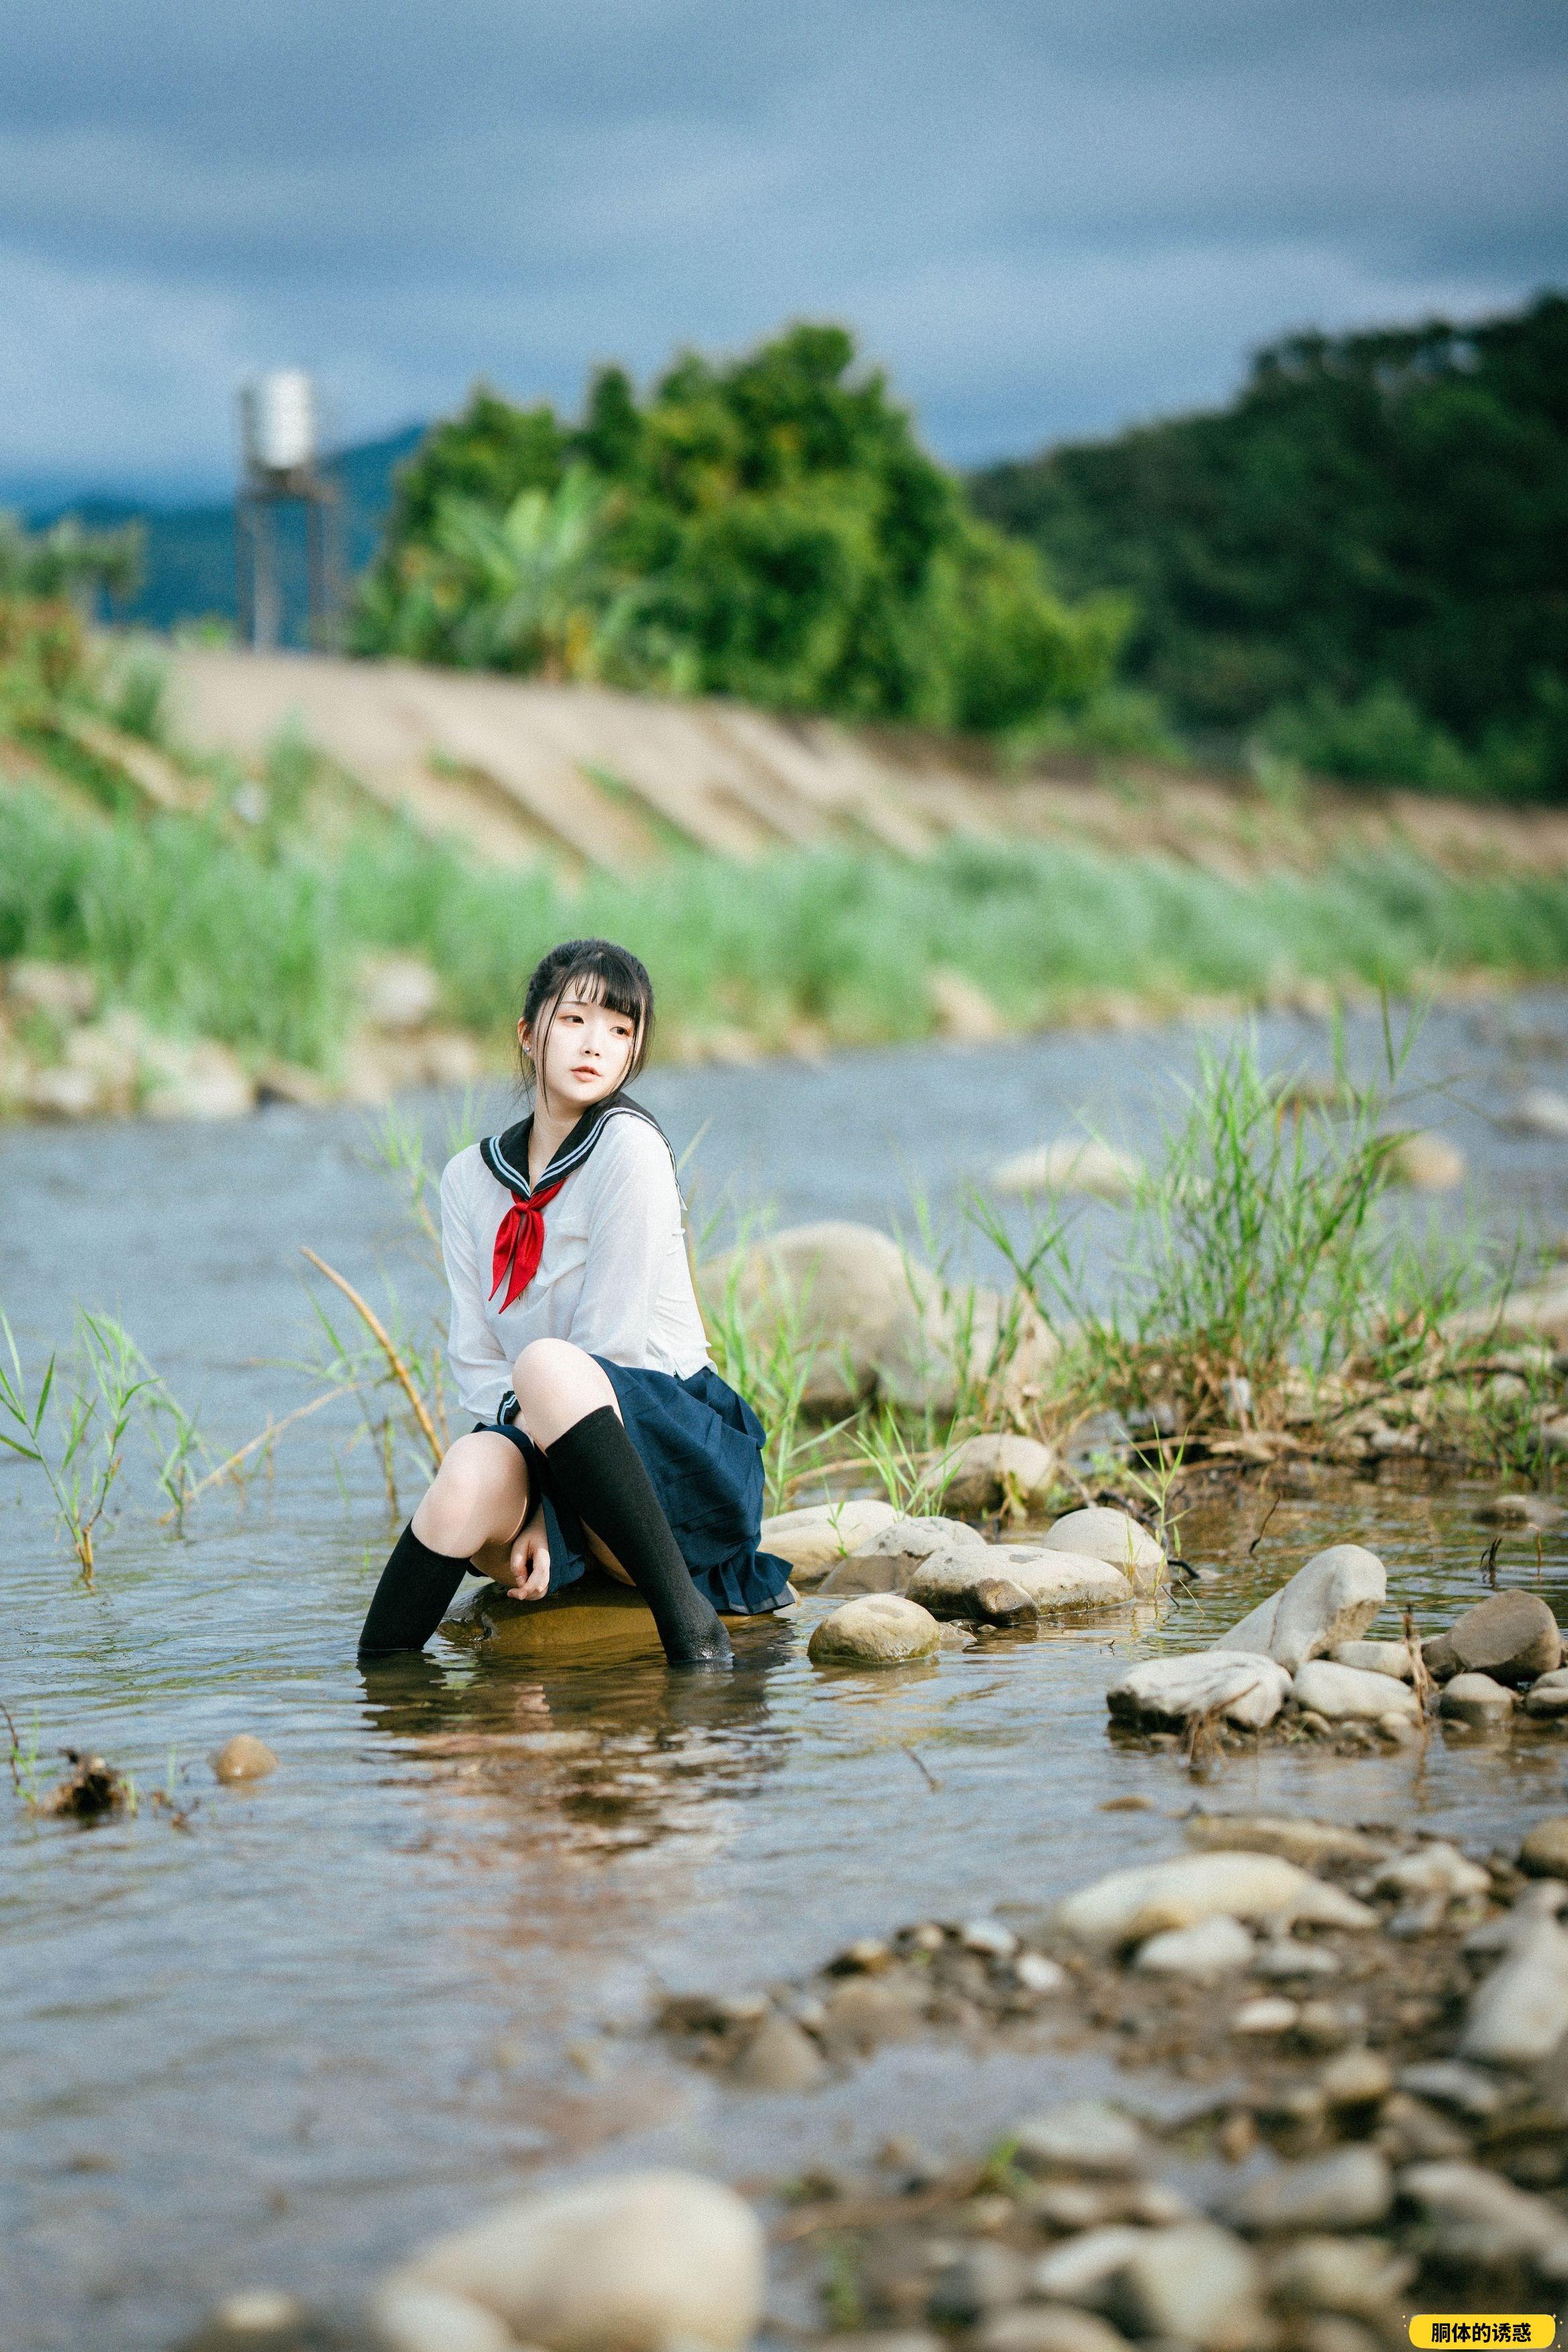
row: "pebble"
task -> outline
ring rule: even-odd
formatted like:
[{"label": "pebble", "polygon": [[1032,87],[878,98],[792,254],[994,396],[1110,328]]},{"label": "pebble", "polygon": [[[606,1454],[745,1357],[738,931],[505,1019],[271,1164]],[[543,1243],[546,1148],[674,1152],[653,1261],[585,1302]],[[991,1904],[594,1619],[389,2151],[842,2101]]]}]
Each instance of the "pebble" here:
[{"label": "pebble", "polygon": [[1253,2352],[1269,2335],[1260,2305],[1260,2276],[1256,2256],[1229,2231],[1209,2221],[1197,2221],[1144,2232],[1117,2269],[1111,2312],[1139,2338],[1154,2338],[1200,2347],[1202,2352]]},{"label": "pebble", "polygon": [[1047,1549],[1097,1559],[1124,1574],[1136,1591],[1146,1592],[1155,1590],[1167,1572],[1167,1556],[1159,1540],[1129,1514],[1110,1507],[1089,1507],[1068,1513],[1052,1523],[1043,1540]]},{"label": "pebble", "polygon": [[958,1510],[983,1514],[1017,1504],[1028,1517],[1046,1507],[1052,1490],[1060,1482],[1060,1468],[1055,1450],[1039,1441],[1014,1432],[983,1433],[964,1440],[949,1457],[944,1470],[943,1500]]},{"label": "pebble", "polygon": [[843,2042],[866,2053],[881,2042],[906,2038],[917,2030],[924,2017],[925,1995],[922,1987],[900,1980],[861,1977],[847,1979],[830,1995],[825,2006],[825,2031],[835,2040]]},{"label": "pebble", "polygon": [[991,1625],[1005,1629],[1033,1626],[1040,1612],[1038,1601],[1006,1576],[994,1575],[981,1579],[973,1589],[980,1620]]},{"label": "pebble", "polygon": [[1299,2039],[1310,2049],[1340,2050],[1365,2028],[1364,2011],[1356,2004],[1308,1999],[1301,2002],[1295,2029]]},{"label": "pebble", "polygon": [[1496,2112],[1506,2096],[1496,2077],[1481,2068],[1456,2059],[1424,2061],[1403,2069],[1396,2079],[1399,2091],[1475,2120],[1483,2120]]},{"label": "pebble", "polygon": [[1014,1964],[1015,1976],[1025,1990],[1037,1994],[1055,1993],[1064,1989],[1068,1980],[1066,1970],[1047,1956],[1026,1950],[1019,1955]]},{"label": "pebble", "polygon": [[941,2325],[970,2326],[987,2313],[1021,2303],[1028,2288],[1031,2266],[1026,2257],[1008,2245],[983,2242],[969,2247],[941,2268],[931,2287],[927,2305],[928,2316]]},{"label": "pebble", "polygon": [[1523,1701],[1526,1714],[1538,1718],[1552,1718],[1568,1716],[1568,1670],[1560,1669],[1539,1678],[1529,1690]]},{"label": "pebble", "polygon": [[510,2328],[492,2312],[466,2297],[434,2288],[405,2285],[386,2288],[373,2303],[372,2316],[378,2340],[387,2352],[515,2352],[517,2340]]},{"label": "pebble", "polygon": [[1338,1643],[1327,1654],[1331,1662],[1364,1672],[1382,1675],[1404,1682],[1410,1682],[1413,1671],[1410,1646],[1406,1643],[1367,1640],[1356,1640]]},{"label": "pebble", "polygon": [[990,2317],[973,2338],[975,2352],[1130,2352],[1126,2338],[1100,2317],[1067,2305],[1028,2305]]},{"label": "pebble", "polygon": [[1449,1139],[1432,1130],[1413,1130],[1394,1139],[1382,1166],[1387,1182],[1414,1190],[1436,1192],[1452,1191],[1464,1183],[1468,1167],[1463,1154]]},{"label": "pebble", "polygon": [[1339,1644],[1358,1638],[1386,1602],[1386,1577],[1383,1562],[1373,1552],[1354,1544],[1341,1544],[1313,1556],[1287,1583],[1216,1641],[1215,1647],[1268,1654],[1293,1675],[1300,1666]]},{"label": "pebble", "polygon": [[1437,1895],[1455,1899],[1488,1895],[1491,1879],[1485,1867],[1471,1861],[1448,1843],[1435,1841],[1387,1864],[1376,1874],[1375,1889],[1406,1895]]},{"label": "pebble", "polygon": [[1230,2217],[1242,2230],[1259,2234],[1296,2231],[1330,2231],[1369,2227],[1384,2220],[1394,2203],[1394,2178],[1384,2155],[1370,2147],[1356,2144],[1304,2162],[1282,2165],[1246,2186],[1229,2203]]},{"label": "pebble", "polygon": [[1444,1685],[1439,1704],[1441,1715],[1477,1728],[1506,1724],[1511,1718],[1516,1702],[1511,1692],[1484,1672],[1461,1672]]},{"label": "pebble", "polygon": [[1200,1982],[1211,1982],[1223,1976],[1247,1969],[1254,1957],[1254,1940],[1247,1929],[1235,1918],[1222,1913],[1184,1927],[1161,1932],[1141,1946],[1133,1964],[1142,1970],[1178,1976]]},{"label": "pebble", "polygon": [[1558,1668],[1563,1663],[1562,1635],[1551,1610],[1539,1595],[1517,1588],[1490,1593],[1462,1614],[1447,1631],[1422,1644],[1429,1672],[1441,1681],[1462,1672],[1480,1672],[1506,1684],[1525,1683]]},{"label": "pebble", "polygon": [[1531,1922],[1474,1995],[1458,2043],[1460,2055],[1486,2063],[1527,2067],[1547,2058],[1568,2033],[1568,1936],[1553,1918],[1542,1918]]},{"label": "pebble", "polygon": [[279,1758],[268,1745],[254,1735],[241,1733],[232,1736],[210,1759],[211,1768],[219,1782],[232,1784],[265,1777],[278,1768]]},{"label": "pebble", "polygon": [[995,1920],[982,1918],[969,1923],[960,1932],[959,1941],[963,1948],[988,1957],[1005,1959],[1011,1958],[1018,1950],[1019,1939],[1015,1932]]},{"label": "pebble", "polygon": [[1394,2072],[1387,2059],[1381,2053],[1363,2047],[1345,2050],[1325,2065],[1319,2075],[1318,2086],[1328,2107],[1332,2110],[1366,2106],[1381,2103],[1394,2089]]},{"label": "pebble", "polygon": [[1314,1710],[1331,1723],[1360,1721],[1378,1722],[1386,1715],[1403,1714],[1418,1720],[1422,1711],[1413,1691],[1382,1672],[1373,1672],[1316,1657],[1300,1665],[1294,1677],[1291,1700],[1299,1707]]},{"label": "pebble", "polygon": [[1288,1937],[1269,1939],[1257,1951],[1249,1972],[1267,1981],[1289,1981],[1315,1977],[1325,1978],[1339,1975],[1342,1966],[1337,1955],[1325,1948]]},{"label": "pebble", "polygon": [[1226,1720],[1246,1728],[1264,1728],[1279,1712],[1290,1692],[1290,1676],[1275,1661],[1259,1654],[1210,1652],[1147,1660],[1130,1668],[1107,1692],[1108,1709],[1116,1720],[1178,1725],[1220,1709]]},{"label": "pebble", "polygon": [[816,1627],[807,1644],[808,1654],[814,1664],[879,1666],[904,1664],[930,1657],[939,1647],[940,1627],[930,1612],[893,1591],[867,1594],[837,1609]]},{"label": "pebble", "polygon": [[1289,2032],[1296,2026],[1300,2013],[1299,2006],[1294,2000],[1279,1996],[1264,1996],[1247,2001],[1237,2010],[1231,2021],[1231,2032],[1245,2035],[1270,2036]]},{"label": "pebble", "polygon": [[1361,1928],[1376,1925],[1375,1914],[1354,1899],[1277,1856],[1219,1850],[1115,1872],[1067,1897],[1057,1909],[1057,1922],[1063,1930],[1093,1944],[1110,1945],[1135,1942],[1167,1928],[1184,1927],[1223,1912],[1241,1920],[1289,1922]]},{"label": "pebble", "polygon": [[1554,1090],[1542,1087],[1531,1087],[1524,1089],[1515,1099],[1507,1115],[1508,1124],[1522,1132],[1537,1134],[1557,1139],[1568,1139],[1568,1100]]},{"label": "pebble", "polygon": [[1291,1815],[1210,1813],[1199,1811],[1188,1815],[1184,1831],[1189,1843],[1204,1846],[1271,1853],[1305,1867],[1316,1863],[1368,1863],[1379,1861],[1388,1851],[1385,1841],[1338,1824]]},{"label": "pebble", "polygon": [[1521,1868],[1531,1875],[1568,1879],[1568,1815],[1544,1818],[1531,1825],[1521,1843],[1519,1859]]},{"label": "pebble", "polygon": [[1415,2276],[1416,2263],[1381,2241],[1313,2234],[1280,2250],[1270,2265],[1269,2281],[1275,2299],[1285,2306],[1345,2314],[1353,2316],[1383,2316]]},{"label": "pebble", "polygon": [[1568,2246],[1568,2218],[1546,2200],[1521,2190],[1496,2173],[1456,2160],[1407,2167],[1399,2177],[1400,2195],[1425,2215],[1436,2232],[1447,2261],[1457,2265],[1491,2266],[1511,2262],[1560,2263]]},{"label": "pebble", "polygon": [[1149,2150],[1142,2130],[1133,2118],[1106,2102],[1089,2099],[1066,2103],[1031,2116],[1017,2126],[1014,2134],[1016,2160],[1027,2170],[1066,2169],[1098,2175],[1121,2175],[1136,2171],[1147,2161]]},{"label": "pebble", "polygon": [[816,2087],[826,2077],[828,2070],[817,2044],[795,2021],[776,2012],[770,2015],[744,2045],[731,2071],[731,2080],[745,2087],[775,2092],[792,2092]]},{"label": "pebble", "polygon": [[391,2289],[431,2288],[475,2302],[509,2326],[519,2343],[553,2352],[588,2352],[611,2343],[621,2352],[668,2352],[676,2344],[737,2352],[750,2342],[761,2320],[765,2280],[764,2234],[752,2210],[730,2189],[699,2175],[671,2170],[648,2170],[601,2178],[562,2190],[516,2199],[427,2248],[386,2282]]},{"label": "pebble", "polygon": [[1045,2300],[1056,2298],[1070,2303],[1098,2301],[1107,2285],[1148,2233],[1133,2224],[1113,2223],[1092,2229],[1051,2250],[1035,2263],[1031,2282],[1033,2294]]}]

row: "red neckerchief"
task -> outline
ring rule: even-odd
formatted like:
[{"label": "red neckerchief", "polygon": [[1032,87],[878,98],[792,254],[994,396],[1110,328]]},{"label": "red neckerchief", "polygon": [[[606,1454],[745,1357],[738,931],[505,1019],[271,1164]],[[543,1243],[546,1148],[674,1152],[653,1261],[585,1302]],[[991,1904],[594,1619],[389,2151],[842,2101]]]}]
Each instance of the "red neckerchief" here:
[{"label": "red neckerchief", "polygon": [[564,1174],[550,1184],[540,1187],[527,1200],[514,1194],[511,1205],[503,1216],[497,1232],[492,1259],[492,1300],[505,1281],[507,1286],[500,1311],[508,1309],[533,1278],[542,1258],[544,1241],[543,1207],[558,1193],[566,1181]]},{"label": "red neckerchief", "polygon": [[619,1091],[589,1108],[559,1148],[536,1187],[529,1182],[527,1172],[531,1116],[499,1135],[481,1140],[480,1157],[492,1176],[512,1194],[511,1204],[500,1219],[493,1245],[491,1299],[506,1286],[500,1311],[509,1308],[532,1280],[540,1265],[544,1242],[543,1208],[558,1194],[568,1177],[589,1156],[608,1116],[624,1112],[641,1118],[662,1134],[648,1112]]}]

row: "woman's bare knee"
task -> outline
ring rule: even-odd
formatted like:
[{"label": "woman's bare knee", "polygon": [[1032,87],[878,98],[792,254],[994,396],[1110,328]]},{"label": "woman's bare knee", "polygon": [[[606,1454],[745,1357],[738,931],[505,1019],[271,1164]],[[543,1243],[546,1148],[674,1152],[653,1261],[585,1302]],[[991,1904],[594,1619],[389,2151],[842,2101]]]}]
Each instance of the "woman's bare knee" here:
[{"label": "woman's bare knee", "polygon": [[522,1457],[509,1440],[481,1431],[458,1438],[447,1451],[434,1482],[413,1516],[414,1533],[431,1549],[453,1558],[470,1558],[488,1543],[510,1538],[528,1509],[528,1475]]},{"label": "woman's bare knee", "polygon": [[542,1338],[522,1349],[513,1368],[513,1385],[523,1426],[540,1445],[547,1447],[585,1415],[606,1406],[618,1412],[614,1389],[603,1369],[588,1353],[565,1340]]}]

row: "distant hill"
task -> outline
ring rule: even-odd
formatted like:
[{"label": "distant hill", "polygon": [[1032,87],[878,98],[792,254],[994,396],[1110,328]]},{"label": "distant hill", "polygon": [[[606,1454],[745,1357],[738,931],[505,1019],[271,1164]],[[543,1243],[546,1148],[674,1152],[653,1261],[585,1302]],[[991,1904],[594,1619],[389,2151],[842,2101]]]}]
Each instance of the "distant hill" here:
[{"label": "distant hill", "polygon": [[[129,604],[115,606],[113,617],[158,629],[213,617],[232,623],[237,614],[233,502],[164,508],[107,498],[61,502],[27,518],[37,527],[72,514],[89,528],[108,528],[135,521],[145,534],[142,590]],[[342,452],[330,466],[342,490],[344,557],[350,577],[363,572],[374,553],[391,499],[394,470],[414,451],[426,428],[416,425]],[[279,534],[285,642],[304,641],[305,570],[303,520],[299,510],[285,510]]]},{"label": "distant hill", "polygon": [[970,483],[975,504],[994,524],[1032,540],[1065,593],[1124,591],[1138,614],[1128,651],[1133,679],[1155,690],[1189,730],[1247,730],[1266,721],[1279,745],[1343,775],[1394,776],[1448,788],[1568,794],[1568,298],[1549,292],[1511,316],[1330,337],[1304,334],[1260,352],[1244,388],[1226,410],[1178,417],[987,469]]}]

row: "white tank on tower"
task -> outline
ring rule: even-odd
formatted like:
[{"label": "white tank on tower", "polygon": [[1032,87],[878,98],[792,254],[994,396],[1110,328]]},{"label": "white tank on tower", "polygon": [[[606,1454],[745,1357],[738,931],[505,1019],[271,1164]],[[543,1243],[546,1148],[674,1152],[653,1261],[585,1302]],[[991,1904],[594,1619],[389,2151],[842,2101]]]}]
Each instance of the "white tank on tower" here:
[{"label": "white tank on tower", "polygon": [[300,472],[313,465],[317,451],[317,420],[315,389],[310,376],[299,369],[270,370],[244,386],[240,398],[242,450],[247,469],[256,474],[273,475]]}]

